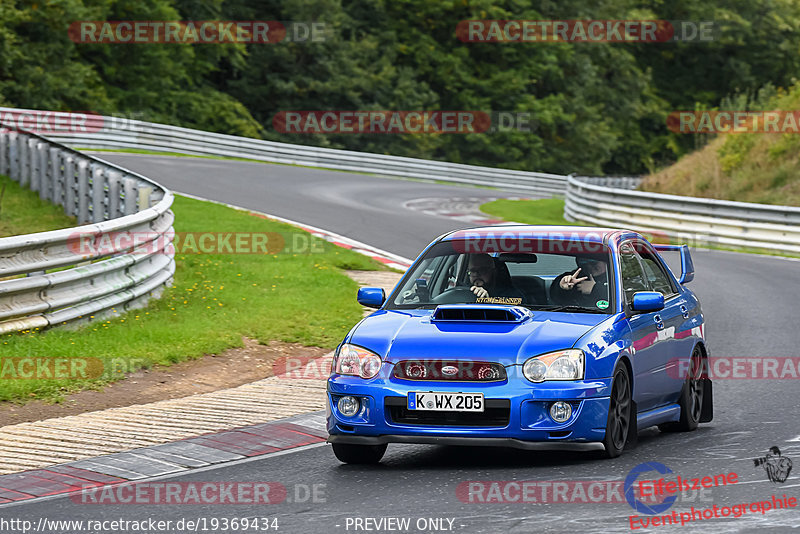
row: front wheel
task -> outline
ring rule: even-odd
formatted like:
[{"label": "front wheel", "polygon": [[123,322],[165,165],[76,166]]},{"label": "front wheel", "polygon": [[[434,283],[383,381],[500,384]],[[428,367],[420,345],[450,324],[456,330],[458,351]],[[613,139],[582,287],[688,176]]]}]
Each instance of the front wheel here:
[{"label": "front wheel", "polygon": [[376,464],[380,462],[387,448],[387,444],[375,445],[365,445],[341,443],[332,444],[334,453],[337,459],[344,463],[353,464]]},{"label": "front wheel", "polygon": [[631,430],[632,392],[631,383],[627,367],[622,363],[618,363],[613,378],[605,436],[603,442],[605,449],[605,457],[610,458],[615,458],[621,455]]}]

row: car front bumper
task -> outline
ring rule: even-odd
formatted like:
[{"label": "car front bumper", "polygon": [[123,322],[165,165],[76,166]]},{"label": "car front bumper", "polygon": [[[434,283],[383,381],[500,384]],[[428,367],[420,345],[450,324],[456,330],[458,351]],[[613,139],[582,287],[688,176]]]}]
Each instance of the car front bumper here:
[{"label": "car front bumper", "polygon": [[[536,448],[535,442],[598,442],[603,440],[608,413],[611,378],[574,381],[555,381],[536,384],[513,380],[494,383],[421,381],[375,379],[368,381],[355,377],[336,375],[328,379],[326,411],[329,442],[367,444],[398,443],[420,443],[507,446],[521,448]],[[406,405],[407,394],[412,391],[483,393],[486,407],[486,414],[474,416],[469,413],[407,411]],[[550,406],[557,401],[569,402],[573,408],[571,417],[565,423],[557,423],[549,415]],[[336,403],[345,394],[359,399],[361,408],[355,416],[347,417],[339,412]]]}]

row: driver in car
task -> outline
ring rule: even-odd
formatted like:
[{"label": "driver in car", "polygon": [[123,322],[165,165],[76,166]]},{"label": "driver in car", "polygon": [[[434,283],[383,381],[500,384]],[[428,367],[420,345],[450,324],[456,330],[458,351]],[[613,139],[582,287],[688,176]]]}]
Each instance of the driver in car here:
[{"label": "driver in car", "polygon": [[551,298],[555,303],[565,305],[573,305],[585,307],[604,307],[600,303],[605,303],[606,308],[609,297],[607,265],[605,261],[589,257],[576,257],[577,271],[564,273],[555,279],[551,291]]},{"label": "driver in car", "polygon": [[495,261],[488,253],[470,254],[467,273],[469,277],[470,290],[475,294],[478,299],[485,299],[493,297],[504,297],[518,299],[521,304],[524,295],[512,283],[506,267],[503,263],[499,269]]}]

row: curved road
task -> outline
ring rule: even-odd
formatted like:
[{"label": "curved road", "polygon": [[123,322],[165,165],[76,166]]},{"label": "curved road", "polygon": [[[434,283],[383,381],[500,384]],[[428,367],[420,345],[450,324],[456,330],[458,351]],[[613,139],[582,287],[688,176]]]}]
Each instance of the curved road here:
[{"label": "curved road", "polygon": [[437,235],[465,226],[452,220],[400,209],[404,202],[422,197],[441,197],[466,196],[491,199],[501,196],[519,196],[521,193],[505,193],[489,189],[444,185],[406,180],[396,180],[366,175],[291,166],[207,159],[126,155],[110,155],[101,152],[98,156],[150,177],[173,190],[260,211],[322,228],[412,259]]},{"label": "curved road", "polygon": [[[639,463],[655,461],[667,465],[675,473],[690,478],[737,472],[738,483],[699,494],[686,492],[667,513],[769,500],[774,495],[800,498],[799,466],[785,483],[768,482],[764,469],[754,466],[753,458],[763,456],[771,446],[779,446],[783,454],[800,462],[800,428],[797,401],[800,396],[800,380],[716,380],[715,385],[715,420],[690,434],[660,434],[655,428],[642,432],[638,446],[616,460],[604,461],[589,453],[391,445],[382,465],[375,467],[342,466],[324,445],[172,478],[179,481],[277,481],[289,488],[290,501],[297,501],[294,492],[315,484],[324,489],[315,502],[286,502],[272,505],[92,506],[77,504],[63,497],[5,508],[0,517],[37,520],[41,516],[64,519],[172,519],[204,517],[278,517],[280,532],[298,533],[359,532],[560,532],[574,531],[631,532],[628,516],[635,513],[626,502],[599,503],[578,495],[558,503],[482,503],[458,498],[457,487],[466,481],[621,481]],[[175,190],[268,213],[324,228],[412,259],[433,238],[446,231],[470,224],[403,208],[405,202],[421,198],[490,198],[519,195],[484,189],[441,185],[278,165],[200,159],[123,155],[100,156],[146,175]],[[707,338],[713,356],[766,357],[799,357],[798,306],[800,299],[800,262],[778,258],[699,250],[693,252],[697,274],[692,286],[701,297],[707,322]],[[658,527],[654,531],[706,532],[755,531],[784,532],[800,524],[800,510],[796,508],[702,521],[675,527]],[[409,530],[355,528],[354,518],[410,518]],[[442,524],[424,521],[430,518],[445,518]]]}]

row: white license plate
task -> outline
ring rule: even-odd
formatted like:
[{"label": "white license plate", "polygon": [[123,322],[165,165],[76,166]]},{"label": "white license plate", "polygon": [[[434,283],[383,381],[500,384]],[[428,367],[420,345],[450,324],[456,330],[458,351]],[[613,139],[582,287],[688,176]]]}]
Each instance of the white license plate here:
[{"label": "white license plate", "polygon": [[482,393],[418,392],[408,392],[408,410],[474,412],[484,412],[484,399]]}]

